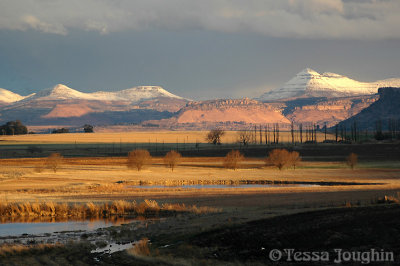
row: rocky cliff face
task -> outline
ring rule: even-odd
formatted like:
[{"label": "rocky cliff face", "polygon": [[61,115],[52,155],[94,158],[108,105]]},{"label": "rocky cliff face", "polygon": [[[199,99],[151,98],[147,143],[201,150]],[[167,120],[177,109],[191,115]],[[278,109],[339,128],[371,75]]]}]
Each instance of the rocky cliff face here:
[{"label": "rocky cliff face", "polygon": [[287,106],[284,112],[287,118],[297,123],[314,123],[322,127],[326,123],[328,127],[334,126],[336,124],[357,114],[378,100],[379,96],[377,95],[372,95],[368,96],[363,96],[339,98],[328,99],[318,98],[313,101],[310,100],[304,101],[297,100],[286,102]]},{"label": "rocky cliff face", "polygon": [[386,88],[380,88],[378,92],[379,96],[379,100],[378,100],[360,112],[356,115],[339,123],[339,126],[345,126],[349,128],[354,122],[356,122],[358,129],[365,129],[374,130],[377,121],[381,121],[383,129],[386,130],[388,126],[388,120],[394,120],[397,124],[400,120],[400,87],[388,87]]},{"label": "rocky cliff face", "polygon": [[246,129],[253,125],[264,125],[268,123],[279,123],[284,128],[289,126],[290,122],[282,113],[285,105],[281,103],[270,103],[268,104],[246,98],[244,99],[233,99],[213,100],[197,102],[190,102],[171,118],[158,121],[148,121],[148,123],[155,124],[161,128],[196,130],[204,130],[219,127],[229,130]]},{"label": "rocky cliff face", "polygon": [[249,124],[278,123],[290,123],[289,120],[282,115],[282,107],[277,105],[265,104],[254,100],[247,99],[235,100],[220,100],[200,102],[196,103],[197,102],[190,103],[177,114],[177,123],[217,122],[237,122]]}]

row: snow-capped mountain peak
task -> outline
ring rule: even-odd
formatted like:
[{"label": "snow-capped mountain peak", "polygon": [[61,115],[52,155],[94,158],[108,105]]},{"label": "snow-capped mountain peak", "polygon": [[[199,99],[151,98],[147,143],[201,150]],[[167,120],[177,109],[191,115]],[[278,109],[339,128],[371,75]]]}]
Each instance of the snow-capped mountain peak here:
[{"label": "snow-capped mountain peak", "polygon": [[291,98],[308,97],[325,97],[329,98],[334,97],[339,97],[374,94],[378,92],[378,88],[384,86],[400,86],[400,79],[395,79],[383,80],[375,82],[360,82],[339,74],[328,72],[321,74],[309,68],[306,68],[297,74],[280,88],[269,91],[260,96],[259,100],[264,101],[270,101],[287,99]]},{"label": "snow-capped mountain peak", "polygon": [[27,99],[35,99],[39,98],[49,100],[56,100],[75,99],[86,99],[88,98],[86,93],[83,93],[76,90],[72,89],[65,85],[61,84],[58,84],[51,88],[44,89],[36,93]]},{"label": "snow-capped mountain peak", "polygon": [[1,88],[0,89],[0,102],[10,103],[19,101],[25,98],[25,97],[8,90]]},{"label": "snow-capped mountain peak", "polygon": [[296,76],[312,75],[320,75],[319,73],[314,70],[310,68],[306,68],[304,69],[297,74]]}]

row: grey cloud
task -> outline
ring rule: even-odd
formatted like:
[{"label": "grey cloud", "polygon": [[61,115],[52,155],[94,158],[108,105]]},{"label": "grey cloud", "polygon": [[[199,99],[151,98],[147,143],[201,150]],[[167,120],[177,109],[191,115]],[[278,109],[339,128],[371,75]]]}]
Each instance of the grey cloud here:
[{"label": "grey cloud", "polygon": [[96,31],[102,34],[127,30],[166,29],[170,30],[193,29],[200,29],[224,32],[251,32],[267,36],[278,37],[316,38],[329,39],[373,39],[400,38],[400,32],[397,27],[400,23],[400,1],[396,0],[279,0],[203,0],[199,1],[183,0],[58,0],[51,1],[45,0],[1,0],[0,5],[0,29],[23,30],[32,29],[44,32],[58,34],[67,34],[70,29],[78,29],[92,31]]}]

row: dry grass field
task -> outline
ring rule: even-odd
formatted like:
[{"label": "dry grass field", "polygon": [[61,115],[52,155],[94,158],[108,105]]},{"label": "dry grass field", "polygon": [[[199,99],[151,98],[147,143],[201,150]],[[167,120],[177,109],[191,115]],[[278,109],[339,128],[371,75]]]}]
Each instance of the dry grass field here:
[{"label": "dry grass field", "polygon": [[[23,143],[32,144],[55,143],[121,143],[186,143],[206,143],[205,137],[208,131],[150,131],[146,132],[127,132],[105,133],[77,133],[55,134],[33,134],[9,136],[0,136],[0,144],[8,144]],[[225,135],[221,138],[223,143],[236,143],[238,140],[238,131],[226,131]],[[291,142],[291,137],[290,132],[280,132],[280,142]],[[317,141],[322,141],[324,138],[324,133],[317,133]],[[328,134],[326,139],[334,139],[334,136]],[[257,132],[257,137],[259,140],[259,132]],[[272,139],[272,132],[270,132],[270,136]],[[264,142],[266,138],[263,136]],[[304,137],[305,140],[305,132]]]}]

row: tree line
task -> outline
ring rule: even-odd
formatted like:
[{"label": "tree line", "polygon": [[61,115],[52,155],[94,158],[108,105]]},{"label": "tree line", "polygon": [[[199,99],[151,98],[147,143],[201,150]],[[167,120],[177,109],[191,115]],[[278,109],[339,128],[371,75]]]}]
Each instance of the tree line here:
[{"label": "tree line", "polygon": [[0,126],[0,131],[2,135],[16,135],[27,134],[28,132],[27,128],[25,125],[24,126],[20,120],[15,120],[17,121],[10,121],[5,124]]}]

